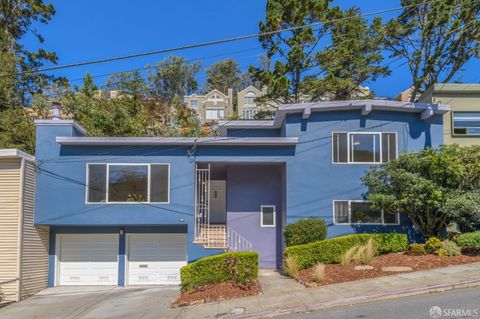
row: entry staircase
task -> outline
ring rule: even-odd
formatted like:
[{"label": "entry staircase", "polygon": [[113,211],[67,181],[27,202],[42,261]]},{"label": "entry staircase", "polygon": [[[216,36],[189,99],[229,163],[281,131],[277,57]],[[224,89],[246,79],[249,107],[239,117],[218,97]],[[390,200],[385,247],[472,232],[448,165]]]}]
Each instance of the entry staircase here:
[{"label": "entry staircase", "polygon": [[221,249],[227,251],[252,251],[253,246],[252,243],[242,236],[237,232],[230,227],[226,225],[202,225],[198,228],[196,236],[194,243],[202,244],[206,249]]},{"label": "entry staircase", "polygon": [[251,251],[253,244],[229,226],[224,224],[210,224],[210,166],[207,168],[196,168],[196,175],[195,212],[195,237],[194,242],[202,245],[208,249],[221,249],[227,251]]}]

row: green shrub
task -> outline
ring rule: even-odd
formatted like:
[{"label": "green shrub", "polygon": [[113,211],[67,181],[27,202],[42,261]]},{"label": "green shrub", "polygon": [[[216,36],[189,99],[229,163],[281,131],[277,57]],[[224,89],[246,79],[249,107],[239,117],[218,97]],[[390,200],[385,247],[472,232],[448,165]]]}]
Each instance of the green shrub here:
[{"label": "green shrub", "polygon": [[442,246],[441,247],[437,252],[438,255],[441,256],[447,256],[451,257],[452,256],[456,256],[461,254],[461,251],[457,244],[455,242],[448,240],[446,240],[442,242]]},{"label": "green shrub", "polygon": [[286,225],[284,229],[284,235],[285,241],[287,246],[291,246],[305,244],[325,239],[327,235],[327,225],[323,219],[315,218],[307,218],[296,221],[297,222]]},{"label": "green shrub", "polygon": [[466,233],[460,234],[457,239],[457,244],[462,247],[462,251],[464,251],[467,253],[473,253],[477,254],[480,253],[480,231],[476,231],[478,232]]},{"label": "green shrub", "polygon": [[405,251],[408,245],[408,239],[406,234],[389,233],[387,234],[355,234],[338,237],[315,242],[307,244],[288,247],[285,250],[285,257],[293,256],[298,263],[299,269],[303,269],[311,267],[318,263],[330,264],[331,263],[339,263],[342,256],[347,250],[355,246],[367,244],[369,239],[373,237],[374,243],[377,250],[378,254],[382,254]]},{"label": "green shrub", "polygon": [[434,253],[439,249],[442,247],[442,241],[439,239],[435,237],[430,237],[425,244],[425,249],[427,252],[428,253]]},{"label": "green shrub", "polygon": [[414,243],[409,245],[407,250],[406,253],[408,255],[424,255],[427,253],[425,249],[425,245],[423,244]]},{"label": "green shrub", "polygon": [[447,257],[448,255],[448,253],[446,249],[442,248],[438,249],[436,253],[437,253],[438,256]]},{"label": "green shrub", "polygon": [[257,277],[258,271],[258,253],[254,252],[230,252],[200,259],[181,268],[181,290],[186,291],[210,284],[215,284],[227,282],[231,282],[241,284],[248,284]]}]

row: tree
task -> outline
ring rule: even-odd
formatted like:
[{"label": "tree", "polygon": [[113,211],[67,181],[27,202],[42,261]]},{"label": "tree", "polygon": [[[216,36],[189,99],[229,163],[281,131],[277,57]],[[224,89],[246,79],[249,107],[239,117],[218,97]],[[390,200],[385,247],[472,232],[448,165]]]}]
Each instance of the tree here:
[{"label": "tree", "polygon": [[415,100],[417,94],[425,91],[435,83],[451,81],[463,65],[473,57],[479,57],[480,51],[480,3],[474,0],[429,1],[420,0],[402,0],[403,12],[396,18],[389,21],[385,27],[386,38],[385,43],[386,47],[391,53],[391,58],[403,58],[407,64],[411,75],[413,90],[411,96],[411,101]]},{"label": "tree", "polygon": [[200,70],[200,62],[190,63],[182,57],[174,56],[170,56],[148,69],[148,79],[150,90],[150,95],[153,97],[160,97],[168,101],[172,101],[174,97],[178,97],[183,98],[183,96],[192,94],[198,87],[198,83],[195,78]]},{"label": "tree", "polygon": [[316,65],[314,57],[318,43],[326,31],[326,26],[318,26],[314,28],[310,26],[302,26],[325,20],[330,16],[329,4],[332,0],[304,0],[300,1],[288,0],[267,0],[265,23],[261,21],[259,25],[261,33],[278,31],[282,29],[297,28],[289,32],[267,34],[259,37],[263,48],[267,50],[267,59],[280,59],[284,61],[276,61],[272,67],[250,67],[250,71],[255,79],[261,82],[269,91],[260,100],[270,100],[279,103],[299,103],[302,94],[306,93],[303,81],[304,76]]},{"label": "tree", "polygon": [[[366,195],[367,199],[371,201],[373,209],[382,209],[388,213],[406,212],[413,223],[426,237],[438,236],[449,223],[458,221],[471,213],[471,207],[480,205],[478,194],[480,190],[480,146],[462,147],[455,145],[448,145],[435,149],[431,148],[413,153],[402,154],[398,159],[379,166],[372,167],[363,178],[363,182],[368,188]],[[459,193],[463,198],[469,200],[459,200]],[[467,210],[469,214],[460,213]]]},{"label": "tree", "polygon": [[[383,58],[382,52],[383,46],[382,24],[381,19],[375,18],[370,26],[366,18],[361,17],[359,8],[354,7],[342,12],[337,9],[336,17],[341,20],[325,24],[331,34],[331,43],[315,55],[323,77],[319,79],[308,76],[305,81],[309,92],[313,100],[318,100],[326,95],[330,100],[347,100],[362,97],[362,90],[361,85],[368,81],[375,81],[378,77],[385,76],[390,73],[387,67],[381,65]],[[363,96],[368,99],[371,96]]]},{"label": "tree", "polygon": [[[41,67],[47,62],[56,63],[57,59],[55,53],[46,51],[41,48],[35,51],[30,50],[25,46],[21,40],[28,34],[33,35],[40,43],[44,43],[44,38],[38,33],[34,26],[35,23],[47,24],[55,13],[54,7],[50,4],[43,3],[43,0],[1,0],[0,5],[0,59],[9,63],[0,65],[2,77],[9,77],[10,81],[9,85],[13,85],[12,95],[9,100],[3,101],[10,106],[23,106],[31,94],[40,92],[42,87],[47,84],[51,77],[41,73],[30,72]],[[4,93],[5,86],[1,89]]]},{"label": "tree", "polygon": [[104,88],[110,91],[119,91],[121,95],[126,95],[131,97],[136,100],[147,96],[147,85],[145,79],[138,70],[134,72],[124,73],[120,73],[114,74],[108,77],[105,82]]},{"label": "tree", "polygon": [[52,77],[39,73],[31,72],[49,62],[56,63],[57,59],[56,55],[41,48],[35,51],[31,50],[24,45],[22,40],[28,35],[32,35],[38,39],[41,45],[44,40],[34,27],[34,23],[47,24],[55,13],[53,6],[45,3],[41,0],[1,0],[0,5],[0,148],[18,148],[33,154],[35,150],[35,127],[32,119],[26,109],[23,108],[32,95],[40,93]]},{"label": "tree", "polygon": [[171,134],[175,136],[201,136],[205,135],[202,131],[199,118],[195,115],[194,111],[187,107],[181,102],[180,98],[176,97],[172,102],[173,106],[173,118],[171,124],[172,129]]},{"label": "tree", "polygon": [[35,126],[32,118],[28,114],[26,109],[18,107],[10,107],[0,113],[0,148],[17,148],[31,154],[35,154]]},{"label": "tree", "polygon": [[213,64],[205,70],[207,75],[206,86],[205,90],[208,92],[215,89],[227,94],[229,88],[233,89],[235,93],[239,91],[241,84],[240,71],[238,63],[232,59],[228,59],[226,60],[217,62]]},{"label": "tree", "polygon": [[244,89],[249,86],[251,85],[259,89],[263,88],[262,87],[262,84],[257,80],[253,77],[251,73],[247,71],[248,72],[243,72],[240,77],[240,90]]},{"label": "tree", "polygon": [[83,79],[83,83],[79,90],[82,94],[89,98],[91,98],[97,95],[98,91],[98,87],[95,83],[91,74],[87,72],[87,73]]}]

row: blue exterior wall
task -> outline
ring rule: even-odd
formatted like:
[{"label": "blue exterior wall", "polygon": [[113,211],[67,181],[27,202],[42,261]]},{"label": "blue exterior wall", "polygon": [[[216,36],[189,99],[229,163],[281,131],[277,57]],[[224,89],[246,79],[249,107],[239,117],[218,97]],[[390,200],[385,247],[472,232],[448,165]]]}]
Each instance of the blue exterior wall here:
[{"label": "blue exterior wall", "polygon": [[281,129],[228,129],[227,132],[227,136],[230,137],[280,137],[281,135]]},{"label": "blue exterior wall", "polygon": [[[113,230],[166,232],[171,227],[182,227],[188,234],[188,260],[192,261],[221,251],[204,249],[201,245],[193,244],[194,208],[194,182],[196,162],[214,162],[236,164],[258,164],[275,163],[284,165],[285,174],[281,178],[285,186],[280,191],[281,202],[277,211],[277,222],[288,223],[304,217],[319,217],[325,219],[329,226],[328,237],[358,232],[413,231],[405,215],[400,226],[359,226],[333,225],[333,199],[361,199],[365,189],[360,180],[369,166],[360,164],[332,164],[332,131],[355,131],[398,132],[398,151],[412,151],[443,144],[442,115],[436,115],[426,121],[422,121],[418,113],[374,111],[367,116],[361,116],[359,110],[351,111],[312,113],[309,119],[302,119],[301,113],[288,115],[282,128],[274,130],[238,130],[228,133],[235,136],[276,136],[299,137],[299,143],[295,146],[271,147],[199,146],[193,155],[187,156],[188,147],[178,146],[118,146],[114,147],[62,146],[54,141],[56,136],[77,136],[82,134],[70,125],[41,125],[37,127],[37,181],[35,223],[52,226],[50,262],[54,263],[55,243],[54,237],[57,232],[109,232]],[[86,204],[86,163],[170,163],[170,204]],[[240,186],[235,193],[235,184],[231,183],[237,178],[237,186],[254,181],[242,180],[238,174],[231,173],[229,185],[234,189],[227,188],[227,203],[229,212],[251,212],[251,208],[238,206],[240,200],[245,201],[243,196],[236,197],[242,190]],[[277,227],[275,236],[277,256],[281,256],[281,227]],[[254,192],[251,201],[261,203],[263,192]],[[252,172],[248,178],[256,176]],[[120,249],[124,245],[120,239]]]},{"label": "blue exterior wall", "polygon": [[412,230],[408,221],[404,216],[400,217],[402,221],[401,226],[333,225],[333,200],[350,200],[361,199],[366,189],[362,184],[361,179],[370,165],[360,164],[332,164],[332,132],[397,132],[398,152],[412,151],[422,149],[426,147],[435,147],[443,144],[442,125],[442,115],[436,115],[425,121],[420,120],[420,114],[415,113],[373,111],[367,116],[361,116],[358,110],[352,111],[312,113],[308,120],[302,119],[302,114],[292,114],[286,117],[285,130],[286,136],[300,138],[293,157],[286,160],[287,172],[286,176],[287,182],[286,196],[287,208],[287,222],[290,223],[305,217],[322,217],[329,226],[328,236],[333,237],[350,233],[375,231],[388,232],[394,231],[403,232]]}]

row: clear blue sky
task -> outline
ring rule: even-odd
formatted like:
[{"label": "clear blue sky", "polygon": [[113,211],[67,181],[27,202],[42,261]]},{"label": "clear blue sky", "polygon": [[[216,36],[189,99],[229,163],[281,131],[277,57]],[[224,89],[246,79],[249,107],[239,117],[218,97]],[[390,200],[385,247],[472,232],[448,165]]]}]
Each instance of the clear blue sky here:
[{"label": "clear blue sky", "polygon": [[[37,27],[46,40],[42,46],[46,49],[55,51],[59,58],[59,64],[64,64],[167,48],[254,33],[258,32],[258,22],[264,18],[266,0],[134,0],[84,0],[80,1],[46,0],[54,5],[56,13],[50,24]],[[218,60],[230,57],[237,60],[243,71],[256,62],[259,56],[264,52],[256,38],[232,43],[188,50],[174,53],[190,60],[203,59],[203,68]],[[87,71],[95,76],[115,72],[141,68],[161,60],[167,55],[152,56],[56,71],[54,74],[64,76],[78,84]],[[409,75],[401,60],[391,64],[392,72],[391,76],[367,84],[379,96],[395,96],[409,85]],[[399,7],[399,0],[376,1],[372,0],[335,0],[333,3],[345,8],[355,5],[360,7],[363,13],[371,12]],[[478,75],[479,61],[471,61],[463,69],[460,76],[462,81],[479,81]],[[28,37],[25,41],[28,46],[38,47],[37,43]],[[381,15],[386,19],[399,13],[395,12]],[[97,83],[102,83],[106,77],[96,77]],[[198,81],[204,81],[204,75],[200,73]]]}]

